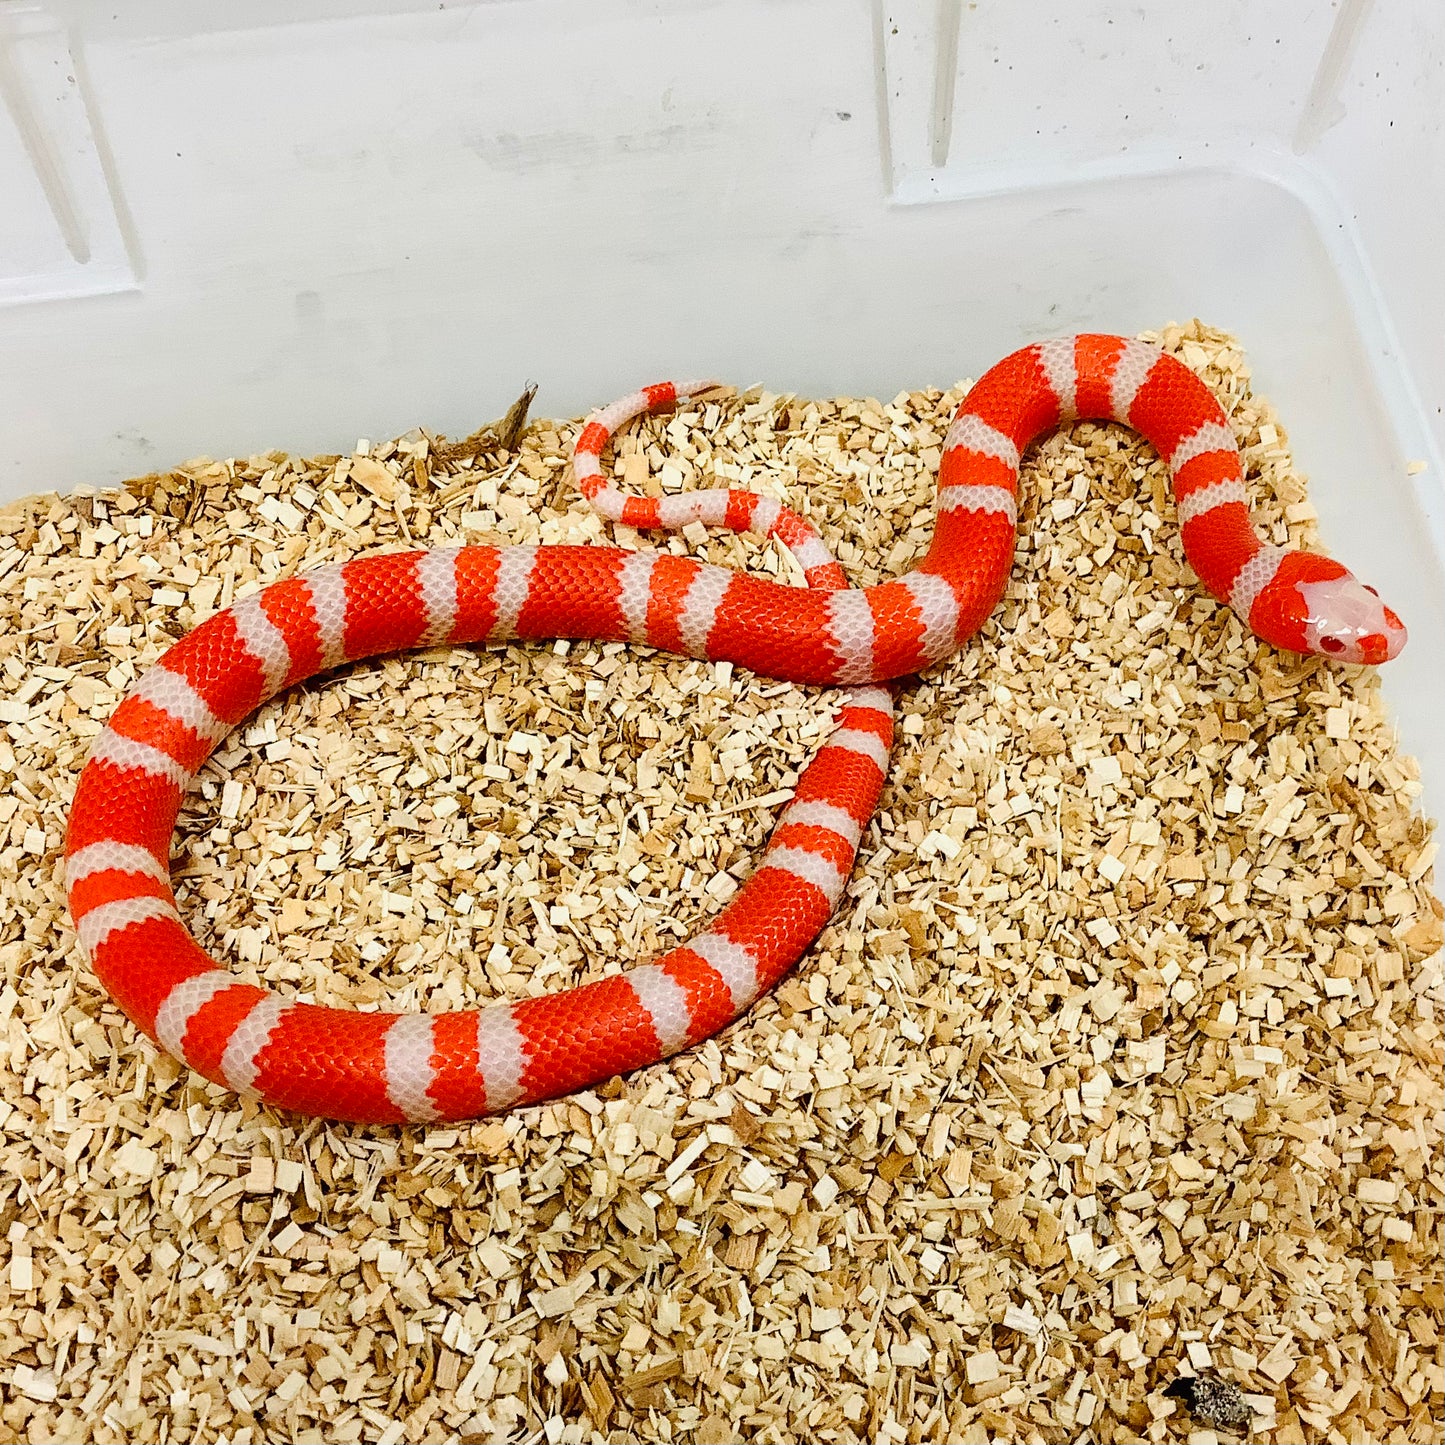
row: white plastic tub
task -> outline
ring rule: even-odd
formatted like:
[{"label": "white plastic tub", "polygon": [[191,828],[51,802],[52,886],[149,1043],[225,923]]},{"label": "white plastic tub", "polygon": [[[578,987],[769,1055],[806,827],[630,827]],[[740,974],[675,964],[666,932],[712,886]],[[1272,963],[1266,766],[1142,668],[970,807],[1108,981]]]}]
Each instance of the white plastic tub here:
[{"label": "white plastic tub", "polygon": [[0,500],[51,487],[110,482],[199,453],[338,449],[418,423],[458,434],[501,412],[530,378],[542,413],[571,413],[654,377],[702,373],[808,393],[893,391],[975,374],[1022,341],[1081,328],[1125,331],[1195,315],[1234,329],[1248,345],[1258,384],[1280,405],[1333,550],[1398,605],[1414,636],[1385,683],[1408,748],[1422,758],[1431,810],[1445,801],[1445,490],[1445,276],[1438,259],[1445,222],[1445,11],[1436,0],[1221,0],[871,3],[867,0],[513,0],[310,0],[0,3]]}]

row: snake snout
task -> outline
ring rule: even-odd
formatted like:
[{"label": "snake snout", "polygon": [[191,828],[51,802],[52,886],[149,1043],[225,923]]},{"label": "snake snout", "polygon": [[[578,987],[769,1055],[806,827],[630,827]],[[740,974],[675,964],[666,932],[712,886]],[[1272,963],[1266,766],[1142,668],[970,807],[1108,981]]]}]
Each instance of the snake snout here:
[{"label": "snake snout", "polygon": [[1307,649],[1343,662],[1374,665],[1393,659],[1404,647],[1408,634],[1399,616],[1382,602],[1375,590],[1349,575],[1298,585],[1306,605],[1305,628]]}]

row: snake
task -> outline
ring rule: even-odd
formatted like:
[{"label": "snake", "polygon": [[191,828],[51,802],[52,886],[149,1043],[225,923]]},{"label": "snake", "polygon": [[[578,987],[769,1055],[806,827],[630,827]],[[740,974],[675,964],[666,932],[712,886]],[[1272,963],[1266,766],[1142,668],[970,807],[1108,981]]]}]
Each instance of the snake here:
[{"label": "snake", "polygon": [[[953,414],[940,455],[931,545],[907,573],[865,588],[852,587],[813,525],[777,500],[737,487],[630,496],[603,470],[602,457],[618,430],[640,414],[666,411],[712,387],[705,381],[650,385],[594,413],[580,428],[571,458],[577,487],[605,519],[636,529],[679,529],[693,522],[778,539],[802,567],[806,587],[651,549],[603,545],[466,545],[362,555],[276,580],[208,617],[164,652],[133,684],[95,739],[77,783],[65,841],[67,900],[82,952],[114,1003],[159,1047],[209,1081],[277,1109],[372,1125],[464,1120],[573,1093],[662,1060],[719,1033],[786,975],[813,943],[840,901],[885,781],[893,739],[894,685],[947,661],[982,627],[1004,591],[1014,559],[1020,456],[1042,434],[1080,419],[1120,423],[1141,435],[1167,463],[1185,553],[1202,586],[1268,645],[1352,664],[1380,664],[1400,652],[1407,630],[1378,594],[1325,554],[1272,545],[1251,524],[1242,461],[1228,418],[1206,383],[1178,358],[1151,344],[1117,335],[1083,334],[1026,345],[983,373]],[[183,923],[169,877],[170,841],[186,789],[220,739],[268,699],[304,680],[365,658],[404,649],[556,638],[627,642],[740,667],[772,679],[843,689],[834,725],[804,770],[756,867],[706,927],[653,960],[559,992],[442,1013],[342,1009],[294,999],[245,981],[207,955]]]}]

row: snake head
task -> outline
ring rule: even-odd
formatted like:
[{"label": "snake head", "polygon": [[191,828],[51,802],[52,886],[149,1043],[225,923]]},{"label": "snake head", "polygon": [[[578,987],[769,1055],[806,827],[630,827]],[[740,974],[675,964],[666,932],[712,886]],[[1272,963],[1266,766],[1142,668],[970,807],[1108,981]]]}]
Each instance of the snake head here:
[{"label": "snake head", "polygon": [[1303,600],[1306,649],[1344,663],[1377,664],[1395,658],[1405,645],[1407,632],[1399,617],[1383,603],[1375,589],[1358,581],[1352,574],[1295,583]]}]

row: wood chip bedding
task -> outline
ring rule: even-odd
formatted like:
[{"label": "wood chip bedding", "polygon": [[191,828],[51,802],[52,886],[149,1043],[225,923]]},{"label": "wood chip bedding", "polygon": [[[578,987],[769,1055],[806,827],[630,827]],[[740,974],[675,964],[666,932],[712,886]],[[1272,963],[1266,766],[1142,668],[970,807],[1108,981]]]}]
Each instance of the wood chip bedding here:
[{"label": "wood chip bedding", "polygon": [[[419,432],[342,457],[197,461],[104,495],[30,498],[0,518],[0,1440],[465,1440],[1182,1441],[1431,1440],[1442,1408],[1440,905],[1430,893],[1435,846],[1370,673],[1272,653],[1198,590],[1180,550],[1162,463],[1123,429],[1085,424],[1050,438],[1026,461],[1018,559],[1008,595],[975,643],[904,693],[892,775],[840,912],[793,977],[718,1040],[597,1092],[463,1128],[360,1129],[268,1114],[204,1084],[144,1042],[88,974],[65,918],[59,844],[84,749],[135,675],[206,613],[300,566],[418,541],[593,541],[609,530],[573,495],[564,464],[577,424],[541,421],[508,447],[493,429],[452,444]],[[451,1007],[571,985],[676,942],[736,887],[830,715],[827,695],[637,648],[564,644],[412,654],[359,665],[269,704],[212,759],[184,817],[173,869],[192,930],[243,976],[328,1003]],[[630,488],[752,485],[810,517],[858,584],[903,571],[927,543],[938,449],[964,387],[830,403],[752,392],[647,423],[621,441],[614,464]],[[1314,510],[1235,340],[1197,324],[1154,335],[1215,386],[1246,455],[1256,517],[1280,544],[1313,537]],[[729,536],[639,537],[628,540],[792,576],[787,553]]]}]

